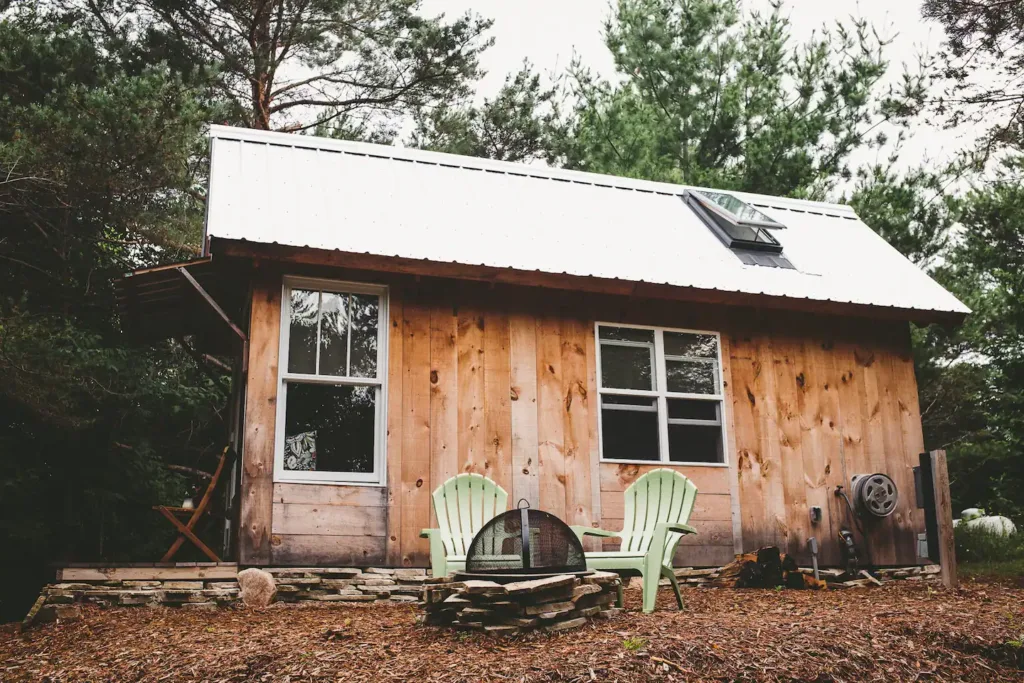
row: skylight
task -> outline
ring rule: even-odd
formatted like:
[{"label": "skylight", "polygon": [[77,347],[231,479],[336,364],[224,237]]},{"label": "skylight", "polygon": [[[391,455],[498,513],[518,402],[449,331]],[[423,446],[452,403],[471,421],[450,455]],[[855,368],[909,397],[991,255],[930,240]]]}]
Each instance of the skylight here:
[{"label": "skylight", "polygon": [[732,249],[741,249],[780,253],[783,248],[780,242],[769,232],[767,228],[782,229],[784,226],[760,211],[730,194],[718,192],[694,190],[687,192],[686,198],[689,204],[726,246]]}]

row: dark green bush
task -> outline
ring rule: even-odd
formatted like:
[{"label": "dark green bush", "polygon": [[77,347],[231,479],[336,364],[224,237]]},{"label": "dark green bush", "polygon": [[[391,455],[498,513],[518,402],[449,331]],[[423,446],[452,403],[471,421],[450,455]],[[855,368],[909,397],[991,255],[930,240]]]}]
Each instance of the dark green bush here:
[{"label": "dark green bush", "polygon": [[971,527],[964,525],[959,525],[955,532],[956,553],[958,561],[962,563],[995,562],[1007,562],[1019,560],[1024,560],[1024,533],[1019,532],[1006,536],[978,527]]}]

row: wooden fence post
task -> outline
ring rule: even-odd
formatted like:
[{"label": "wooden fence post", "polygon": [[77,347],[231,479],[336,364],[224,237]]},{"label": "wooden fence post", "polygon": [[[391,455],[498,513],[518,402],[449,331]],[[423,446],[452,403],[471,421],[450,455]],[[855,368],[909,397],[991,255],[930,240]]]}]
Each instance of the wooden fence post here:
[{"label": "wooden fence post", "polygon": [[929,453],[931,465],[936,517],[942,584],[947,588],[956,588],[958,584],[951,497],[945,450],[937,450]]}]

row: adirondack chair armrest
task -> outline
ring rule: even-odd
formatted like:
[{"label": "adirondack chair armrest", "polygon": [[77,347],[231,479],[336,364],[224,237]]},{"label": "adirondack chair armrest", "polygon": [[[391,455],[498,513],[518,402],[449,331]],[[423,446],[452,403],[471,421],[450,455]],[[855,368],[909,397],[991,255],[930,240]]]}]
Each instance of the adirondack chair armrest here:
[{"label": "adirondack chair armrest", "polygon": [[673,523],[660,523],[655,527],[664,527],[666,531],[670,531],[685,534],[695,534],[699,532],[693,527],[685,524]]},{"label": "adirondack chair armrest", "polygon": [[581,543],[584,539],[584,536],[615,537],[620,537],[622,532],[617,532],[609,531],[597,528],[580,525],[570,525],[571,530],[576,534]]}]

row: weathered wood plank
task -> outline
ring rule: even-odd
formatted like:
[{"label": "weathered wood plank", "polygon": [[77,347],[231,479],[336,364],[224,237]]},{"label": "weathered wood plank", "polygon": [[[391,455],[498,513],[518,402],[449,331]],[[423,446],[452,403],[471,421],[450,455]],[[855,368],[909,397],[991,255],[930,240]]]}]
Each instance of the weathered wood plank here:
[{"label": "weathered wood plank", "polygon": [[587,390],[589,399],[588,421],[589,457],[592,509],[591,511],[591,523],[597,526],[601,525],[604,512],[601,491],[600,461],[599,424],[600,404],[598,390],[596,368],[596,349],[595,328],[593,324],[587,324],[586,331]]},{"label": "weathered wood plank", "polygon": [[[458,320],[451,307],[442,302],[433,302],[430,312],[430,459],[431,487],[436,488],[459,473],[458,374],[457,339]],[[431,504],[431,526],[436,525],[436,516]]]},{"label": "weathered wood plank", "polygon": [[779,430],[779,462],[782,473],[783,492],[785,503],[785,527],[780,546],[785,553],[799,554],[810,531],[804,477],[803,443],[806,430],[801,420],[801,407],[807,387],[807,372],[804,361],[803,346],[800,340],[778,336],[773,339],[776,403],[776,420]]},{"label": "weathered wood plank", "polygon": [[510,334],[508,315],[499,307],[486,313],[484,332],[484,365],[483,369],[484,389],[483,418],[484,448],[483,474],[489,477],[507,491],[512,490],[512,434],[510,397],[511,387]]},{"label": "weathered wood plank", "polygon": [[377,536],[384,537],[387,533],[387,525],[386,510],[381,507],[358,507],[347,505],[330,505],[289,503],[279,503],[275,502],[273,506],[273,520],[272,531],[274,535]]},{"label": "weathered wood plank", "polygon": [[359,536],[285,535],[276,533],[273,537],[273,557],[275,565],[288,566],[345,566],[365,567],[383,564],[386,559],[386,537]]},{"label": "weathered wood plank", "polygon": [[[683,536],[679,545],[688,547],[699,546],[725,546],[731,551],[733,546],[732,525],[731,520],[695,520],[691,519],[690,524],[697,529],[698,533]],[[623,520],[605,516],[606,528],[611,531],[616,531],[622,528]],[[618,549],[620,544],[619,539],[603,539],[604,550],[611,550]]]},{"label": "weathered wood plank", "polygon": [[58,580],[64,582],[118,580],[146,581],[165,580],[197,580],[201,579],[212,580],[230,580],[236,578],[238,569],[236,565],[219,565],[215,566],[144,567],[68,567],[60,569]]},{"label": "weathered wood plank", "polygon": [[[697,496],[691,516],[691,520],[702,520],[731,521],[732,517],[731,497],[728,493],[722,494],[712,494],[700,492]],[[618,491],[603,491],[602,496],[602,514],[609,519],[622,519],[624,515],[624,492]]]},{"label": "weathered wood plank", "polygon": [[945,587],[951,589],[956,588],[958,584],[954,531],[952,520],[952,503],[950,493],[948,470],[945,450],[933,451],[929,454],[932,472],[932,484],[934,492],[936,514],[939,551],[942,582]]},{"label": "weathered wood plank", "polygon": [[484,474],[486,439],[484,428],[485,379],[484,374],[484,330],[486,323],[484,312],[473,306],[464,305],[459,308],[457,341],[458,385],[458,451],[460,471]]},{"label": "weathered wood plank", "polygon": [[400,287],[390,286],[389,292],[388,368],[387,407],[388,411],[386,447],[387,469],[387,510],[388,528],[385,558],[389,566],[400,566],[402,559],[402,512],[401,493],[402,489],[403,401],[403,374],[405,365],[403,353],[404,343],[404,310],[403,293]]},{"label": "weathered wood plank", "polygon": [[734,402],[735,398],[733,389],[731,359],[732,352],[730,335],[722,334],[720,338],[720,348],[723,399],[722,411],[725,426],[724,435],[725,441],[723,445],[729,469],[729,494],[730,516],[733,527],[733,548],[736,553],[742,552],[742,524],[739,491],[739,469],[735,430]]},{"label": "weathered wood plank", "polygon": [[561,518],[566,518],[566,481],[564,457],[564,433],[561,355],[560,320],[556,317],[544,316],[537,319],[537,346],[538,436],[539,446],[538,450],[541,508]]},{"label": "weathered wood plank", "polygon": [[431,505],[430,414],[430,309],[420,298],[407,297],[404,305],[403,352],[401,504],[402,508],[401,534],[402,566],[423,566],[428,563],[429,547],[426,539],[419,538],[421,530],[430,526]]},{"label": "weathered wood plank", "polygon": [[281,283],[279,278],[271,275],[261,275],[254,280],[249,329],[249,351],[245,416],[245,432],[242,462],[241,503],[239,537],[239,560],[245,564],[262,565],[269,564],[271,557],[271,530],[276,413],[278,396],[278,362],[280,337]]},{"label": "weathered wood plank", "polygon": [[[629,464],[601,463],[599,468],[601,492],[623,492],[634,481],[648,471],[664,466],[663,464],[643,465]],[[714,494],[729,494],[729,471],[726,467],[683,466],[685,467],[672,467],[694,482],[698,489],[698,498],[705,493]]]},{"label": "weathered wood plank", "polygon": [[351,506],[360,507],[387,507],[388,502],[387,489],[383,487],[367,486],[348,486],[284,483],[275,483],[273,488],[274,494],[274,503]]},{"label": "weathered wood plank", "polygon": [[510,408],[512,443],[512,501],[526,499],[533,508],[540,508],[538,452],[537,373],[536,322],[530,314],[514,313],[509,318],[511,363],[510,370],[511,383],[510,396],[511,404]]},{"label": "weathered wood plank", "polygon": [[589,428],[590,395],[587,386],[586,334],[582,322],[571,318],[563,318],[561,322],[561,380],[563,427],[563,464],[565,475],[565,506],[567,523],[589,526],[593,523],[593,502],[592,497]]}]

